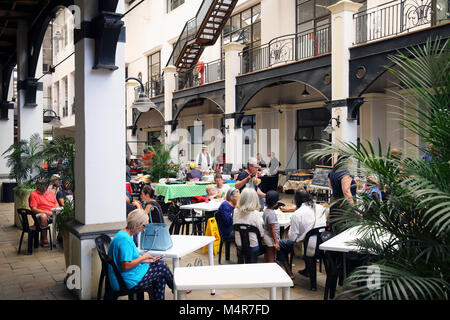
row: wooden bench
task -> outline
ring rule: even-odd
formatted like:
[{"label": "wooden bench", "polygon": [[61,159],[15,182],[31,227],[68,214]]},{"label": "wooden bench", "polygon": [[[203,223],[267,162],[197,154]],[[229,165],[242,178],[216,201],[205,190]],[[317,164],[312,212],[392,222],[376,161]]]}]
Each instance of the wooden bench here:
[{"label": "wooden bench", "polygon": [[283,288],[282,295],[284,300],[290,300],[290,288],[294,283],[284,270],[277,263],[258,263],[256,264],[244,264],[222,265],[191,267],[179,267],[174,270],[174,285],[180,299],[185,300],[186,296],[185,292],[189,289],[194,290],[220,289],[241,288],[270,288],[270,300],[276,300],[276,288],[280,287]]}]

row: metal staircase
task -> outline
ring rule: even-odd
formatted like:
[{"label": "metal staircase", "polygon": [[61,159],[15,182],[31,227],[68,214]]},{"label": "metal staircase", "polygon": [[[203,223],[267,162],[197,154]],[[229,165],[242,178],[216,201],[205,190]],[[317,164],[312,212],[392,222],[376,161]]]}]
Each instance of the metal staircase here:
[{"label": "metal staircase", "polygon": [[229,18],[238,0],[204,0],[201,5],[195,17],[187,21],[180,35],[167,64],[176,66],[177,71],[181,71],[193,68],[198,61],[203,51],[205,46],[213,45],[217,40]]}]

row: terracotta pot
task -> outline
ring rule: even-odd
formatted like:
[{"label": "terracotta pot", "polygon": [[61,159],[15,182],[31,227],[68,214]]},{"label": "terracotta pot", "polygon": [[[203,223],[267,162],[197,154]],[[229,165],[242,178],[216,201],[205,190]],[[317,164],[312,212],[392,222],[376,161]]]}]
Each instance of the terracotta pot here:
[{"label": "terracotta pot", "polygon": [[[33,189],[29,189],[29,193],[28,191],[25,195],[18,196],[15,192],[14,199],[14,225],[20,229],[22,230],[22,225],[20,221],[19,216],[17,212],[17,209],[23,208],[28,209],[30,209],[29,204],[28,206],[29,201],[29,197],[32,192],[34,191]],[[29,218],[29,222],[32,226],[34,223],[31,218]]]}]

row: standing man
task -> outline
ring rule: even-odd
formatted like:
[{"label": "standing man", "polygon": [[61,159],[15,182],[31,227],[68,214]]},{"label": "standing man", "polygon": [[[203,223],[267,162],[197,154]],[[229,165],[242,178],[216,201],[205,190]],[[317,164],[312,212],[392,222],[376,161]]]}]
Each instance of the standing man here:
[{"label": "standing man", "polygon": [[273,152],[269,152],[268,154],[269,160],[270,158],[269,165],[269,175],[274,175],[278,173],[278,170],[280,166],[280,164],[279,160],[275,157],[275,153]]},{"label": "standing man", "polygon": [[261,181],[261,180],[257,178],[257,173],[259,166],[255,157],[250,157],[247,163],[247,169],[241,172],[238,176],[236,180],[235,188],[241,192],[246,188],[250,188],[254,189],[257,193],[259,197],[261,208],[261,210],[264,206],[265,193],[258,187]]},{"label": "standing man", "polygon": [[200,167],[202,172],[208,171],[211,170],[212,166],[212,160],[211,155],[207,152],[206,148],[207,149],[206,145],[204,145],[203,144],[201,153],[198,154],[195,163],[197,167]]}]

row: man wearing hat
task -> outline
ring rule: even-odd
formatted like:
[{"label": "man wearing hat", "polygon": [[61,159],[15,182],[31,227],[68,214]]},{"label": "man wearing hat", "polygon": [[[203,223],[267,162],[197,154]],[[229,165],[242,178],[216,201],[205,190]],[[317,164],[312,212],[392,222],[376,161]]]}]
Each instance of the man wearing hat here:
[{"label": "man wearing hat", "polygon": [[202,172],[208,171],[211,170],[212,166],[212,159],[211,155],[207,152],[207,148],[206,145],[202,145],[202,151],[197,156],[196,161],[195,163],[197,167],[200,167]]}]

